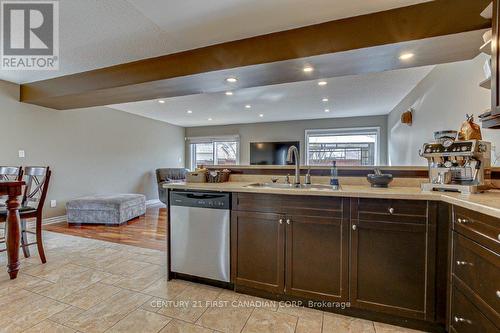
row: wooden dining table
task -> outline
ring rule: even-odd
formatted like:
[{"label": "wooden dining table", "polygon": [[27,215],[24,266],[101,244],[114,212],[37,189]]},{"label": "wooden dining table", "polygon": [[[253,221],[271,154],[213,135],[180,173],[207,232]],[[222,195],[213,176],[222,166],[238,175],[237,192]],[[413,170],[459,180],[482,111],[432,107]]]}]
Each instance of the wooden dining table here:
[{"label": "wooden dining table", "polygon": [[7,196],[8,198],[6,202],[8,212],[6,221],[7,225],[6,245],[8,260],[8,272],[11,279],[15,279],[18,273],[20,264],[19,259],[20,235],[20,230],[19,203],[18,198],[22,193],[22,187],[26,183],[23,181],[0,181],[0,196]]}]

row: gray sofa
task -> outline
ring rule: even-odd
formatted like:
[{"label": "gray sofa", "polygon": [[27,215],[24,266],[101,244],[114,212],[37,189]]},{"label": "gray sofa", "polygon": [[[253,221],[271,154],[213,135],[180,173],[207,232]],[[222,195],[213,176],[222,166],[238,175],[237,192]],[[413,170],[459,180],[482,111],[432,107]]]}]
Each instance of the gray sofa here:
[{"label": "gray sofa", "polygon": [[186,179],[186,175],[189,170],[184,168],[161,168],[156,170],[156,174],[158,187],[159,197],[160,201],[167,205],[168,205],[168,199],[167,190],[163,188],[162,184],[174,181],[180,181]]}]

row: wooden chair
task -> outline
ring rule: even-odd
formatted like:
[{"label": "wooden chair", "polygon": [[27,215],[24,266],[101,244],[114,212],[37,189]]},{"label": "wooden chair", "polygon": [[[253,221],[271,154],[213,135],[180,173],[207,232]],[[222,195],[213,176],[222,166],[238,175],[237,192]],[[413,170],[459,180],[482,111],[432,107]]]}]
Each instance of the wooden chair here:
[{"label": "wooden chair", "polygon": [[18,180],[18,181],[22,180],[23,172],[23,171],[22,167],[18,167],[0,166],[0,181]]},{"label": "wooden chair", "polygon": [[[36,244],[42,263],[46,263],[46,259],[43,247],[42,234],[42,218],[43,208],[48,190],[51,172],[49,167],[26,167],[24,171],[24,176],[26,184],[23,197],[19,211],[21,222],[21,246],[23,250],[23,253],[26,258],[30,256],[29,250],[29,246]],[[36,218],[36,231],[34,232],[26,230],[26,219],[30,218]],[[7,211],[0,208],[0,222],[5,222],[7,214]],[[36,234],[36,242],[28,243],[27,237],[27,233]],[[0,242],[5,242],[5,238],[4,240]],[[5,249],[0,251],[5,251]]]},{"label": "wooden chair", "polygon": [[[0,181],[9,181],[18,180],[18,181],[22,180],[23,172],[23,171],[22,167],[21,167],[0,166]],[[6,201],[6,197],[1,197],[0,195],[0,208],[4,207],[6,206],[5,201]]]}]

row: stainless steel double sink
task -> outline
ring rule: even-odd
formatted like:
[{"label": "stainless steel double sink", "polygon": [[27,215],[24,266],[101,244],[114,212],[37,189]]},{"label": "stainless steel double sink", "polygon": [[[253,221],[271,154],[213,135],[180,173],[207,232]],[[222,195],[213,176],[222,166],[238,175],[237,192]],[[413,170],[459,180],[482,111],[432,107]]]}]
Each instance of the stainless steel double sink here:
[{"label": "stainless steel double sink", "polygon": [[294,184],[272,183],[252,183],[243,187],[249,188],[278,189],[301,189],[308,190],[306,189],[314,190],[337,191],[339,189],[334,189],[331,185],[321,184],[297,184],[299,185]]}]

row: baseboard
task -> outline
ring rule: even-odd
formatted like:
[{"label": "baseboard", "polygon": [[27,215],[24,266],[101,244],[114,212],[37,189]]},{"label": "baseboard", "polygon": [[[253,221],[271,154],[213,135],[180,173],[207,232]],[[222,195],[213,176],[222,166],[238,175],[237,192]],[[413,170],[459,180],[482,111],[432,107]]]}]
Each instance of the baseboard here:
[{"label": "baseboard", "polygon": [[147,208],[149,206],[163,205],[163,203],[158,199],[151,199],[153,200],[148,200],[147,199],[146,204]]},{"label": "baseboard", "polygon": [[49,218],[45,218],[42,223],[45,224],[49,224],[63,222],[67,221],[67,216],[65,215],[61,215],[63,216],[57,216]]},{"label": "baseboard", "polygon": [[[61,215],[63,216],[57,216],[48,218],[44,218],[42,221],[42,224],[45,225],[63,222],[66,222],[67,220],[67,216],[65,215]],[[27,227],[31,229],[34,229],[35,227],[36,219],[32,218],[31,219],[27,219]]]}]

